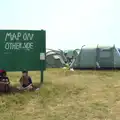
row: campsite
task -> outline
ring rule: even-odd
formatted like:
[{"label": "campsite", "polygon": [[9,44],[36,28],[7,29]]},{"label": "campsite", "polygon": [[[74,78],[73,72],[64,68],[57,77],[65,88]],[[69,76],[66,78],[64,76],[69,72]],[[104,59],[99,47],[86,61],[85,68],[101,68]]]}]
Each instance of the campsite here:
[{"label": "campsite", "polygon": [[[37,70],[32,71],[30,70],[29,74],[32,78],[34,86],[40,90],[32,91],[20,91],[15,89],[19,84],[19,79],[21,75],[21,71],[8,71],[8,75],[11,82],[12,87],[10,92],[6,93],[1,93],[0,96],[0,111],[1,120],[26,120],[26,118],[30,120],[64,120],[62,119],[69,120],[74,120],[72,119],[79,120],[119,120],[120,115],[119,114],[119,109],[120,87],[119,76],[120,72],[117,68],[119,68],[119,49],[114,46],[94,47],[83,47],[79,49],[71,50],[62,50],[46,49],[46,62],[43,63],[46,64],[46,68],[44,71],[42,84],[41,81],[41,72]],[[37,65],[33,68],[33,66],[29,67],[26,64],[27,69],[38,69]],[[100,53],[97,48],[102,50],[101,54],[105,56],[100,56],[99,57]],[[9,70],[14,68],[16,66],[9,66]],[[105,69],[100,70],[101,67]],[[87,61],[89,57],[89,62]],[[41,60],[45,60],[44,58]]]},{"label": "campsite", "polygon": [[69,64],[70,68],[79,69],[120,69],[120,54],[119,47],[118,49],[115,45],[109,46],[103,46],[99,45],[93,46],[88,45],[84,45],[78,49],[72,50],[66,50],[68,51],[62,50],[55,50],[49,49],[49,50],[46,55],[46,60],[47,68],[62,68],[66,63]]},{"label": "campsite", "polygon": [[120,120],[120,0],[1,0],[0,3],[0,73],[0,120]]},{"label": "campsite", "polygon": [[[46,49],[46,31],[44,30],[34,31],[36,30],[1,30],[0,35],[3,39],[0,45],[1,50],[0,53],[3,58],[0,63],[0,68],[8,72],[1,75],[0,90],[2,89],[2,92],[0,94],[0,112],[1,120],[27,120],[25,119],[34,120],[74,120],[118,120],[120,116],[119,113],[120,84],[119,79],[120,56],[119,49],[115,45],[111,46],[102,46],[98,45],[90,47],[86,45],[82,45],[82,47],[74,50],[66,50],[56,49],[58,50],[50,49]],[[14,49],[6,49],[5,45],[6,41],[4,43],[5,35],[10,32],[12,33],[16,32],[23,33],[30,33],[34,36],[31,40],[27,40],[33,43],[33,48],[29,50],[26,46],[16,50]],[[11,42],[16,43],[24,43],[27,41],[21,38],[18,41],[10,39]],[[32,80],[30,84],[28,79]],[[29,73],[30,77],[26,75]],[[9,79],[6,81],[7,77]],[[22,86],[18,88],[21,84]],[[9,80],[9,83],[6,82]]]}]

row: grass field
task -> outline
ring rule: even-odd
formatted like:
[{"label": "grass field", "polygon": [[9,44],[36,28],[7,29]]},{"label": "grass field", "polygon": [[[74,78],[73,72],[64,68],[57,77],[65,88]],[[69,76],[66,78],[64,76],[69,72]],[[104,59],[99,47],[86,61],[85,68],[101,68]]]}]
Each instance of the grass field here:
[{"label": "grass field", "polygon": [[[52,69],[45,71],[45,75],[44,84],[41,88],[40,91],[29,92],[19,93],[5,94],[0,96],[0,120],[120,120],[120,72],[118,71],[76,71],[72,72],[66,70]],[[10,77],[12,85],[16,86],[18,84],[18,80],[21,74],[22,73],[8,73],[9,78]],[[35,84],[39,84],[40,80],[40,77],[39,72],[31,72],[28,74],[30,74]]]}]

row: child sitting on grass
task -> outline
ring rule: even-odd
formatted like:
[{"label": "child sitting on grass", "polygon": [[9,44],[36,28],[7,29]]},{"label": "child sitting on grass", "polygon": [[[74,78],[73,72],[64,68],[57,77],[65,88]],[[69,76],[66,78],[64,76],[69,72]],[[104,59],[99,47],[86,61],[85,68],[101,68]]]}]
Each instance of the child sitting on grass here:
[{"label": "child sitting on grass", "polygon": [[10,89],[10,82],[8,76],[7,78],[7,74],[5,70],[0,70],[0,92],[8,92]]},{"label": "child sitting on grass", "polygon": [[28,71],[24,71],[26,70],[22,71],[22,75],[19,81],[20,82],[20,86],[19,90],[32,90],[33,89],[32,80],[30,76],[28,76]]}]

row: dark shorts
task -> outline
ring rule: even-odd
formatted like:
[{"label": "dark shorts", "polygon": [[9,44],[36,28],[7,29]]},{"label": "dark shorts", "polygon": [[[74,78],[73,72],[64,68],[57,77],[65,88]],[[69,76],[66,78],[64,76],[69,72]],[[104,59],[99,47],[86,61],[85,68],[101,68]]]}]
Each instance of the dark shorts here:
[{"label": "dark shorts", "polygon": [[24,87],[24,88],[30,85],[31,84],[25,85],[23,83],[22,87]]}]

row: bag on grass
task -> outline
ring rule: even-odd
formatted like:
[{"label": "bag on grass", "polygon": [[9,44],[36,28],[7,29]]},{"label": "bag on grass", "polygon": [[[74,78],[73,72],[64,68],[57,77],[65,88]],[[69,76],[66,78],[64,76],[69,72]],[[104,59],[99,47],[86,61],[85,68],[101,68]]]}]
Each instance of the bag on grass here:
[{"label": "bag on grass", "polygon": [[0,92],[9,92],[10,91],[10,87],[9,84],[5,84],[0,82]]}]

